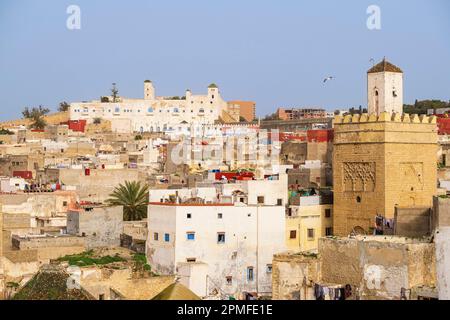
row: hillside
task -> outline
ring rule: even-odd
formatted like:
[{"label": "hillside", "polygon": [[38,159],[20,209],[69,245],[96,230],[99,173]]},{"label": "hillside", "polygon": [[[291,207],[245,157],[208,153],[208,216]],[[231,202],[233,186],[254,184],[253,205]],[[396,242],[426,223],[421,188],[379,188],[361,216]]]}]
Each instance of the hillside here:
[{"label": "hillside", "polygon": [[[69,120],[69,112],[57,112],[55,113],[51,113],[45,116],[44,115],[45,121],[49,124],[58,124],[62,122],[65,122]],[[14,119],[16,120],[12,120],[1,122],[0,123],[0,128],[5,128],[17,126],[22,125],[28,126],[29,125],[31,121],[28,119]]]}]

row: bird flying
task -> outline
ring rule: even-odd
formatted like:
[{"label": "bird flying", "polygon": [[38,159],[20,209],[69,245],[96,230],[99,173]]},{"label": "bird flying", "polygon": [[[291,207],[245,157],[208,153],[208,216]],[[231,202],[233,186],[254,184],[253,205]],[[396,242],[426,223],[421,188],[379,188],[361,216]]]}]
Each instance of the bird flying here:
[{"label": "bird flying", "polygon": [[335,78],[334,76],[329,76],[323,80],[323,83],[327,83],[326,82]]}]

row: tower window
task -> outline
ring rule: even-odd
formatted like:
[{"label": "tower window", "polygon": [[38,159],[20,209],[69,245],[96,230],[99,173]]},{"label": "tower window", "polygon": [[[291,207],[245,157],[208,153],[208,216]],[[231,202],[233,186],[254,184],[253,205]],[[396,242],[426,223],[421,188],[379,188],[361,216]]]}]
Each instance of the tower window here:
[{"label": "tower window", "polygon": [[314,229],[307,229],[307,234],[308,240],[313,240],[315,238],[315,234]]},{"label": "tower window", "polygon": [[361,202],[361,198],[362,197],[358,196],[356,198],[357,203],[360,203]]},{"label": "tower window", "polygon": [[393,97],[397,97],[397,94],[395,90],[392,92],[393,96]]},{"label": "tower window", "polygon": [[253,267],[248,267],[247,270],[247,280],[249,281],[253,281],[254,279],[254,271]]},{"label": "tower window", "polygon": [[375,96],[378,96],[379,94],[378,90],[375,90]]}]

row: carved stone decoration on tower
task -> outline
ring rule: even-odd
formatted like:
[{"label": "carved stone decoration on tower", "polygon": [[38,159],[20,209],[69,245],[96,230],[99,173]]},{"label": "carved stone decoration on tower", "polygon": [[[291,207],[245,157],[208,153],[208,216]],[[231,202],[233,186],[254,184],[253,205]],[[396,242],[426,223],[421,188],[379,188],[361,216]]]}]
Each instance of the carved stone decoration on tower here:
[{"label": "carved stone decoration on tower", "polygon": [[372,192],[375,188],[375,162],[343,162],[344,178],[344,192],[364,192],[368,191]]}]

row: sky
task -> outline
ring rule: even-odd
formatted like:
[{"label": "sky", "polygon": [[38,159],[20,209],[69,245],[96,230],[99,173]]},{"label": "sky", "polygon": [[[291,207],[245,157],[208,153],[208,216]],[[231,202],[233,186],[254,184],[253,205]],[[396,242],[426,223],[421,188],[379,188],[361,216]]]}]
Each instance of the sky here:
[{"label": "sky", "polygon": [[[366,72],[372,65],[371,59],[379,61],[384,57],[404,70],[404,103],[413,103],[415,99],[433,99],[450,100],[450,0],[347,0],[343,1],[327,0],[158,0],[57,0],[0,0],[0,120],[18,118],[24,107],[42,105],[55,110],[61,101],[73,102],[91,100],[110,93],[111,83],[116,82],[121,96],[143,98],[143,80],[153,80],[157,95],[182,96],[188,87],[195,94],[205,94],[209,83],[217,83],[225,100],[252,100],[256,102],[259,117],[273,112],[279,107],[324,107],[330,111],[359,105],[366,106]],[[67,29],[66,22],[70,15],[66,12],[68,5],[78,5],[81,11],[80,29],[73,30]],[[381,30],[369,30],[367,7],[376,4],[380,8]],[[323,85],[323,79],[331,74],[336,78]]]}]

